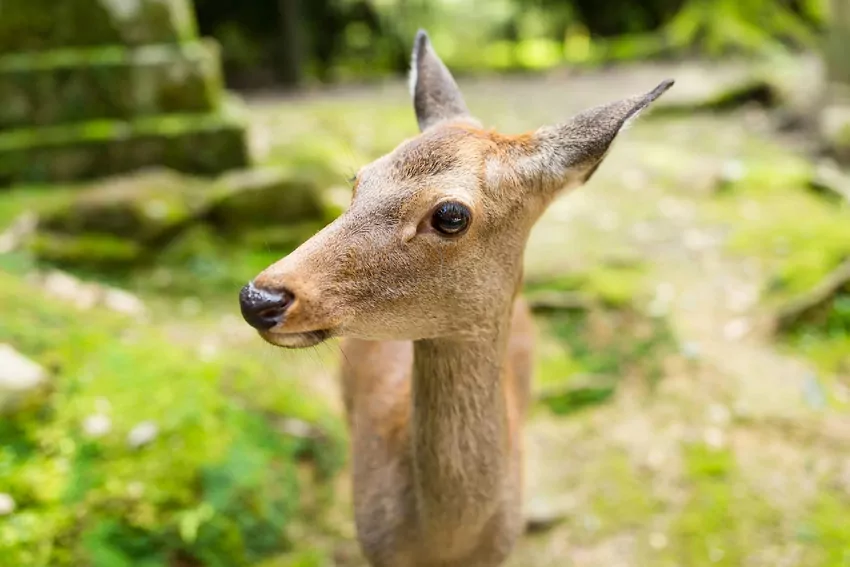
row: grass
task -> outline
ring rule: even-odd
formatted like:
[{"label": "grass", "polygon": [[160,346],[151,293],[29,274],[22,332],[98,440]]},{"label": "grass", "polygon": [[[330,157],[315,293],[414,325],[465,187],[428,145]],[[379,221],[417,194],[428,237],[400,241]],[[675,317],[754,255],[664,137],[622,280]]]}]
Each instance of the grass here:
[{"label": "grass", "polygon": [[[0,484],[14,499],[19,510],[0,521],[0,554],[14,565],[168,565],[182,557],[211,565],[238,565],[254,562],[297,544],[286,533],[301,507],[296,463],[300,455],[309,455],[325,476],[341,466],[344,434],[340,423],[318,398],[304,396],[293,378],[267,376],[267,369],[242,351],[223,349],[208,360],[192,352],[192,345],[168,340],[157,325],[137,322],[98,307],[84,312],[57,302],[10,273],[0,271],[0,304],[6,305],[0,328],[0,341],[10,343],[52,372],[52,386],[42,403],[3,421],[0,431]],[[298,438],[281,433],[275,424],[282,419],[298,419],[323,432],[318,438]],[[149,444],[135,450],[126,439],[143,423],[154,423],[158,434]],[[110,423],[103,435],[86,434],[86,423],[94,416],[104,416]]]}]

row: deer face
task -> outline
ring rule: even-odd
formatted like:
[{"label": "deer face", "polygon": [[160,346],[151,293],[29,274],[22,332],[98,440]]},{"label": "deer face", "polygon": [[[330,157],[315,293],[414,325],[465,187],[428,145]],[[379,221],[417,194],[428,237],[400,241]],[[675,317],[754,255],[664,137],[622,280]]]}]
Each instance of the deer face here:
[{"label": "deer face", "polygon": [[451,74],[432,49],[425,33],[419,32],[414,46],[411,77],[414,105],[421,133],[389,154],[362,168],[356,177],[351,205],[345,213],[290,254],[260,273],[239,295],[244,318],[271,344],[293,348],[311,346],[335,335],[377,340],[398,339],[414,340],[447,336],[471,336],[486,332],[508,313],[521,279],[523,250],[531,227],[550,201],[562,190],[584,183],[598,167],[622,126],[673,84],[666,81],[650,93],[586,111],[563,125],[545,127],[518,137],[483,130],[470,114]]}]

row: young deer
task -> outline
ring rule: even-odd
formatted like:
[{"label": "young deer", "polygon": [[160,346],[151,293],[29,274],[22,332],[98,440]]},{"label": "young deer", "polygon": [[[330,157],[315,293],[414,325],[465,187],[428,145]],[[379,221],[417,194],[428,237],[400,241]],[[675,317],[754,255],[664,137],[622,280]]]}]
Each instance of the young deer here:
[{"label": "young deer", "polygon": [[595,172],[622,126],[668,89],[673,81],[663,82],[651,92],[586,111],[565,123],[514,137],[482,129],[469,112],[454,79],[432,48],[426,34],[420,30],[414,44],[410,82],[420,134],[358,172],[349,210],[290,254],[263,271],[239,294],[243,316],[270,344],[290,348],[311,347],[333,336],[343,337],[343,389],[353,446],[353,493],[358,540],[373,567],[488,567],[502,564],[522,530],[522,424],[528,404],[532,362],[532,327],[529,313],[520,296],[524,248],[531,228],[550,202],[565,189],[582,185]]}]

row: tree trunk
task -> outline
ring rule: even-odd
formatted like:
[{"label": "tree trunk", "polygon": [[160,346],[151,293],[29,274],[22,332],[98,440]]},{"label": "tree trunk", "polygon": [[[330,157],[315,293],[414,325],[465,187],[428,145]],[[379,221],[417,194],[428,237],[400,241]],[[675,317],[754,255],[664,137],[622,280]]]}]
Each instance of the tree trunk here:
[{"label": "tree trunk", "polygon": [[303,65],[303,54],[299,8],[300,0],[278,0],[280,24],[280,49],[277,68],[278,77],[282,84],[288,87],[294,88],[300,85],[302,79]]},{"label": "tree trunk", "polygon": [[828,25],[829,29],[827,39],[825,53],[827,76],[829,82],[838,86],[850,87],[850,57],[848,57],[848,46],[850,46],[850,0],[830,0],[830,11]]},{"label": "tree trunk", "polygon": [[820,113],[820,134],[825,150],[844,166],[850,166],[850,58],[847,51],[850,44],[850,0],[830,0],[830,10],[828,22],[828,30],[824,48],[824,60],[826,72],[826,90],[823,95],[825,100]]}]

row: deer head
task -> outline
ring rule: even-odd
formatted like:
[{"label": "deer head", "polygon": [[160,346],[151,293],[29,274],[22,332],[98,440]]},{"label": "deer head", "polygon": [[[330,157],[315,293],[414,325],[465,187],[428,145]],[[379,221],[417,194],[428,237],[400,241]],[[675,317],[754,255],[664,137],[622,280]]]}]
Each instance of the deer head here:
[{"label": "deer head", "polygon": [[454,78],[433,49],[425,32],[419,31],[414,44],[410,83],[420,134],[400,144],[394,151],[361,168],[355,179],[352,202],[346,212],[283,259],[268,267],[240,292],[243,317],[271,344],[293,348],[312,346],[333,335],[375,340],[398,339],[414,340],[485,333],[507,317],[521,281],[523,252],[531,227],[554,197],[587,181],[601,163],[614,140],[625,124],[674,84],[666,80],[650,92],[587,110],[563,124],[547,126],[523,135],[511,136],[484,130],[470,114]]}]

